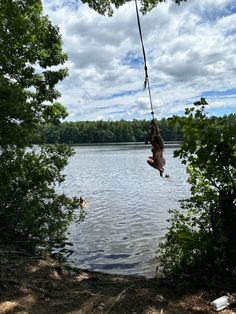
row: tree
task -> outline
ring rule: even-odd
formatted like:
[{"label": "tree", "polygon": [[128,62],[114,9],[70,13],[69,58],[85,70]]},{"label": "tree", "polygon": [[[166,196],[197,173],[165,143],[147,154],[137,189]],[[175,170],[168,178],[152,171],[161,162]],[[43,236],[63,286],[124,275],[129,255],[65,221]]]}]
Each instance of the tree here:
[{"label": "tree", "polygon": [[[57,125],[47,124],[41,126],[37,132],[37,137],[35,137],[35,143],[42,143],[43,139],[48,143],[52,144],[53,143],[95,143],[118,142],[145,142],[148,131],[150,127],[150,121],[146,120],[138,120],[128,121],[122,120],[120,121],[89,121],[67,122],[63,122]],[[181,141],[181,129],[179,125],[174,126],[166,119],[164,118],[157,122],[165,141]]]},{"label": "tree", "polygon": [[208,264],[233,269],[236,265],[236,184],[235,180],[236,170],[236,125],[234,119],[224,117],[216,119],[215,117],[208,118],[205,109],[207,102],[203,98],[195,103],[193,108],[186,109],[186,117],[173,117],[172,121],[181,125],[183,133],[183,141],[180,147],[175,153],[175,157],[180,157],[183,163],[187,165],[187,171],[189,175],[188,181],[191,186],[191,197],[181,202],[182,211],[171,210],[171,225],[167,233],[167,239],[165,243],[160,245],[161,262],[164,268],[164,273],[169,273],[200,266],[206,268]]},{"label": "tree", "polygon": [[1,114],[0,119],[1,126],[0,141],[0,145],[7,144],[27,145],[31,139],[32,134],[31,132],[37,124],[44,122],[57,122],[62,118],[66,116],[66,112],[65,108],[55,101],[59,97],[60,93],[54,89],[55,85],[67,75],[67,68],[62,68],[50,70],[50,66],[58,66],[66,61],[67,57],[65,53],[63,53],[61,45],[61,39],[58,28],[52,25],[47,17],[42,16],[42,6],[40,0],[32,0],[28,1],[24,0],[14,1],[12,0],[0,1],[0,93],[1,99],[0,110]]},{"label": "tree", "polygon": [[[110,16],[113,15],[113,7],[118,8],[126,3],[132,1],[130,0],[100,0],[99,2],[95,0],[82,0],[83,3],[87,3],[89,6],[100,14],[104,15],[107,14]],[[160,3],[167,1],[165,0],[140,0],[141,4],[141,11],[144,13],[148,13],[146,12],[150,11]],[[177,4],[179,5],[182,1],[187,1],[185,0],[171,0],[173,1]]]},{"label": "tree", "polygon": [[68,59],[66,55],[62,50],[62,43],[58,28],[52,25],[48,18],[42,15],[42,5],[40,0],[6,0],[0,2],[0,162],[0,233],[16,236],[28,241],[30,245],[35,246],[39,245],[47,247],[51,246],[65,238],[65,231],[73,216],[73,209],[78,208],[78,200],[69,198],[64,195],[57,195],[54,188],[57,183],[61,183],[65,179],[61,172],[72,152],[70,148],[64,146],[42,147],[39,151],[29,148],[39,125],[45,123],[59,123],[61,118],[65,117],[67,113],[64,107],[56,101],[60,93],[55,89],[55,85],[67,75],[67,69],[60,66]]}]

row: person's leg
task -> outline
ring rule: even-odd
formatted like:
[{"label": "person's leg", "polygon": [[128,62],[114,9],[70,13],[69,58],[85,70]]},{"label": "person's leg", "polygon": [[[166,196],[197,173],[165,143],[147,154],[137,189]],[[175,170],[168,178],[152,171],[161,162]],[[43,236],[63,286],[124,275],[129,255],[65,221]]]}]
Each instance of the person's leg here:
[{"label": "person's leg", "polygon": [[157,169],[155,162],[154,164],[153,156],[151,159],[150,157],[147,161],[148,164],[152,167],[156,169]]}]

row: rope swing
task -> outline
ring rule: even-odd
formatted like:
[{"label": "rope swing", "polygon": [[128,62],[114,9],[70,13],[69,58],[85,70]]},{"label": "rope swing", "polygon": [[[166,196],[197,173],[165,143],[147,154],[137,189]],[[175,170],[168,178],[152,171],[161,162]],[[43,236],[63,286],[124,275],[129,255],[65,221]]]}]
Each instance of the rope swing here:
[{"label": "rope swing", "polygon": [[148,73],[147,62],[145,50],[142,33],[141,25],[140,20],[138,7],[137,2],[137,0],[135,0],[136,13],[138,26],[140,38],[142,48],[144,64],[145,77],[144,84],[144,88],[145,90],[147,86],[148,88],[149,98],[151,109],[151,114],[154,120],[154,110],[152,100],[151,90],[150,85]]},{"label": "rope swing", "polygon": [[143,55],[144,65],[145,78],[144,81],[144,89],[148,88],[149,98],[151,110],[152,119],[150,129],[146,139],[146,145],[149,141],[150,142],[152,146],[152,156],[148,156],[147,162],[150,166],[156,169],[160,172],[160,175],[162,178],[164,170],[165,160],[163,156],[164,146],[164,142],[161,136],[160,131],[156,123],[154,115],[154,111],[151,92],[150,83],[148,73],[147,62],[144,44],[143,39],[141,26],[138,7],[137,2],[137,0],[135,0],[136,13],[139,32]]}]

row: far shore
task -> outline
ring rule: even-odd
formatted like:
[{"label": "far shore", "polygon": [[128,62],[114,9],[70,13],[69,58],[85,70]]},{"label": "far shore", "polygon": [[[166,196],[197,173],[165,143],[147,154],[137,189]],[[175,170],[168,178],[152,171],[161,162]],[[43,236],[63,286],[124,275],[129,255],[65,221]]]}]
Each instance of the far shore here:
[{"label": "far shore", "polygon": [[[146,144],[142,142],[113,142],[111,143],[72,143],[69,145],[74,146],[125,146],[123,145],[131,146],[148,147],[152,144]],[[176,148],[174,147],[179,147],[181,143],[180,141],[166,141],[165,143],[165,147],[168,148],[172,148],[170,147]]]}]

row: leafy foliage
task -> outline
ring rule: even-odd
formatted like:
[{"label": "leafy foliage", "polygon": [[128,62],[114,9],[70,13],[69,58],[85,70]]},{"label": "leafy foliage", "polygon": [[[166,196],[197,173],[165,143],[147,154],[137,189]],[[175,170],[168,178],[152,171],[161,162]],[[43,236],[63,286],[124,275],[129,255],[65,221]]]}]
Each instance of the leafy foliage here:
[{"label": "leafy foliage", "polygon": [[67,157],[73,153],[68,147],[59,146],[53,147],[41,147],[38,153],[36,150],[26,152],[22,149],[8,146],[0,156],[0,175],[1,179],[0,188],[1,193],[0,204],[0,233],[15,234],[30,246],[36,247],[39,246],[49,249],[56,244],[61,244],[65,238],[65,233],[70,222],[75,218],[74,211],[78,206],[78,200],[75,198],[70,199],[63,194],[59,195],[55,193],[55,185],[64,181],[64,176],[60,173],[67,163]]},{"label": "leafy foliage", "polygon": [[187,171],[189,175],[188,181],[191,186],[191,197],[181,202],[182,211],[175,210],[171,211],[171,225],[167,234],[167,239],[165,243],[160,245],[159,253],[161,254],[160,258],[163,269],[166,274],[190,268],[209,265],[215,265],[227,268],[236,266],[236,236],[235,232],[236,228],[236,187],[235,183],[236,167],[236,124],[234,119],[224,117],[216,119],[215,117],[208,118],[205,112],[205,107],[208,105],[204,98],[195,103],[193,108],[186,109],[186,116],[182,118],[174,116],[172,121],[181,125],[183,133],[183,141],[181,146],[175,153],[175,157],[180,157],[187,166]]},{"label": "leafy foliage", "polygon": [[24,0],[14,1],[10,0],[0,1],[0,95],[1,99],[0,106],[0,145],[8,144],[27,145],[31,138],[31,132],[37,124],[45,122],[54,122],[66,116],[65,108],[57,103],[52,103],[57,99],[60,94],[54,89],[55,85],[67,75],[67,68],[52,69],[51,71],[50,66],[58,66],[66,61],[67,57],[65,53],[63,53],[61,45],[61,39],[58,28],[52,25],[47,17],[41,16],[42,9],[41,2],[37,0],[28,1]]},{"label": "leafy foliage", "polygon": [[[122,120],[118,121],[89,121],[69,122],[65,122],[58,125],[44,125],[40,127],[37,139],[40,143],[40,139],[45,141],[48,143],[94,143],[129,142],[145,142],[150,126],[150,121],[144,120],[139,120],[127,121]],[[181,128],[177,125],[171,125],[167,119],[163,118],[162,120],[158,121],[158,125],[161,130],[161,134],[166,141],[181,141]]]},{"label": "leafy foliage", "polygon": [[[44,141],[47,143],[75,143],[73,144],[82,143],[93,143],[138,142],[145,142],[148,131],[150,127],[150,121],[144,120],[135,120],[129,121],[122,120],[118,121],[88,121],[66,122],[55,125],[56,124],[48,124],[40,126],[37,133],[37,138],[34,139],[34,143],[40,143]],[[158,126],[165,141],[182,141],[182,129],[180,125],[177,121],[174,125],[169,119],[163,118],[157,122]],[[236,123],[236,114],[232,114],[224,118],[226,123]],[[214,117],[217,132],[221,132],[218,126],[218,120],[220,123],[221,119]]]},{"label": "leafy foliage", "polygon": [[[100,14],[104,15],[107,14],[110,16],[114,15],[113,14],[113,7],[118,8],[126,3],[132,1],[130,0],[100,0],[99,2],[95,0],[82,0],[83,3],[87,3],[89,6]],[[146,13],[156,7],[159,3],[164,2],[166,2],[166,0],[140,0],[141,6],[141,12]],[[179,5],[182,1],[188,1],[186,0],[171,0],[173,1],[177,4]]]},{"label": "leafy foliage", "polygon": [[67,75],[67,69],[60,66],[68,59],[66,55],[62,50],[62,43],[58,28],[52,25],[48,18],[42,15],[42,6],[40,0],[6,0],[0,2],[0,178],[0,235],[19,237],[32,246],[50,247],[64,240],[66,228],[73,217],[73,209],[78,208],[79,200],[75,198],[71,199],[63,195],[58,195],[55,191],[55,186],[63,181],[62,171],[72,153],[70,149],[64,146],[44,147],[37,150],[28,147],[32,142],[38,126],[44,123],[52,123],[56,124],[67,115],[65,108],[55,100],[60,96],[54,86]]}]

